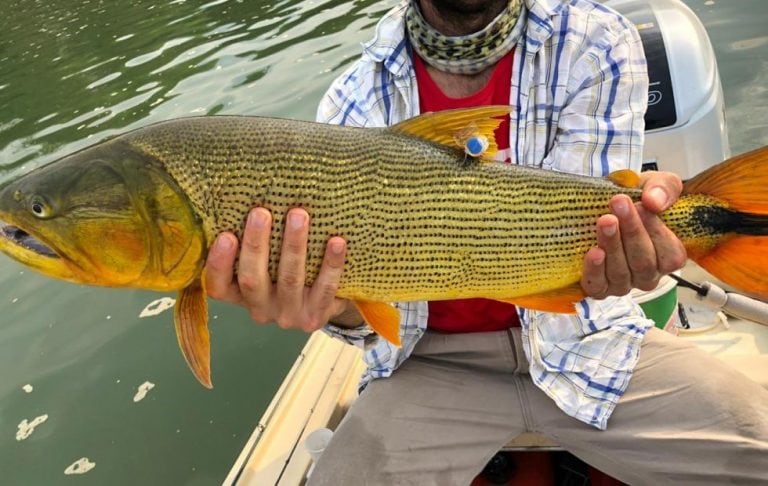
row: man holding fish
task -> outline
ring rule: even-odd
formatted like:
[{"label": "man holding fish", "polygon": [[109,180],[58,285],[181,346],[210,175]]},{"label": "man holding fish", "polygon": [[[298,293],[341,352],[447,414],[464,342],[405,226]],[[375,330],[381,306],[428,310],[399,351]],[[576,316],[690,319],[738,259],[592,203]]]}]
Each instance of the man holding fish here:
[{"label": "man holding fish", "polygon": [[[311,287],[305,287],[305,257],[312,224],[306,211],[294,208],[288,215],[276,284],[268,273],[271,214],[261,207],[251,211],[241,243],[232,233],[221,234],[208,257],[205,286],[211,296],[247,307],[255,322],[310,332],[321,329],[364,348],[368,366],[363,390],[313,472],[311,484],[468,484],[495,452],[518,434],[533,431],[548,435],[584,461],[629,484],[719,484],[731,480],[758,483],[768,477],[768,392],[700,350],[654,328],[626,295],[632,287],[653,290],[661,276],[682,267],[687,256],[679,239],[655,216],[676,202],[683,185],[672,173],[654,172],[642,174],[642,202],[634,205],[628,196],[616,195],[597,224],[597,245],[585,254],[580,292],[587,296],[572,315],[529,310],[506,302],[480,299],[399,303],[401,348],[371,332],[353,303],[334,297],[344,268],[346,241],[330,237],[321,270]],[[320,104],[318,121],[353,126],[389,126],[424,112],[484,105],[512,105],[512,112],[496,132],[497,157],[508,162],[594,176],[606,176],[621,169],[640,170],[648,79],[641,42],[634,26],[614,11],[588,0],[405,0],[380,20],[373,40],[363,46],[363,57],[336,80]],[[541,295],[538,301],[559,299],[557,295]],[[239,250],[236,276],[232,271]]]}]

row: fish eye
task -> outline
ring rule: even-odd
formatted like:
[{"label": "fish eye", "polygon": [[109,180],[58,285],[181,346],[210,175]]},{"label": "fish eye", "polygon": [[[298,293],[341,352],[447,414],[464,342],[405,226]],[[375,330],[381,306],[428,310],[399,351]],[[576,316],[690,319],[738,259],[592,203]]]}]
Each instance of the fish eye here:
[{"label": "fish eye", "polygon": [[32,213],[35,216],[42,219],[50,217],[52,213],[50,205],[41,196],[35,196],[31,198],[29,205],[29,209]]}]

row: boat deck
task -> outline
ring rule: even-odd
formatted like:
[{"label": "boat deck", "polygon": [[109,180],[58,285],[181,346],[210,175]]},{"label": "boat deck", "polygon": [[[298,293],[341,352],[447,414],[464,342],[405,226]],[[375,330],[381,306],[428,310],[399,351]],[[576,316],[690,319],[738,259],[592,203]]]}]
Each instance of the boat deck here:
[{"label": "boat deck", "polygon": [[[359,349],[331,338],[321,332],[316,332],[309,339],[225,480],[224,485],[278,485],[293,486],[303,484],[313,462],[304,445],[306,437],[312,432],[323,427],[334,430],[357,394],[357,385],[364,368]],[[712,320],[712,324],[688,331],[680,331],[680,337],[691,341],[768,388],[768,327],[740,319],[728,318],[726,323],[718,322],[714,312],[695,317],[701,321]],[[510,442],[505,449],[512,450],[537,450],[558,449],[558,445],[546,437],[526,432]],[[699,274],[700,270],[690,265],[683,271],[687,278],[698,281],[708,278]],[[681,304],[695,301],[694,292],[681,288],[678,293]]]}]

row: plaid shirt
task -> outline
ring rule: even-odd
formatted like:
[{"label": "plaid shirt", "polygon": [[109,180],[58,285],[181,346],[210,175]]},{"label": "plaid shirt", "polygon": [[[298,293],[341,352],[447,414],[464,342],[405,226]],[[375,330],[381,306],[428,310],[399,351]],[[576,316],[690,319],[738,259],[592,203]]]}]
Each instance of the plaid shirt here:
[{"label": "plaid shirt", "polygon": [[[640,170],[648,83],[642,44],[634,26],[616,12],[590,0],[526,0],[526,30],[514,52],[510,99],[512,105],[509,152],[501,155],[516,163],[570,173],[604,176],[617,169]],[[629,382],[645,332],[652,324],[629,297],[613,297],[598,301],[588,298],[577,304],[577,315],[553,314],[519,308],[523,338],[533,380],[565,413],[602,430]],[[320,122],[363,127],[388,126],[419,114],[419,96],[403,16],[408,0],[403,1],[378,22],[374,39],[363,45],[363,57],[336,79],[320,103],[317,118]],[[407,358],[427,327],[427,302],[396,303],[401,312],[402,348],[396,348],[364,327],[348,331],[328,324],[326,332],[363,347],[368,368],[362,386],[375,378],[388,377]]]}]

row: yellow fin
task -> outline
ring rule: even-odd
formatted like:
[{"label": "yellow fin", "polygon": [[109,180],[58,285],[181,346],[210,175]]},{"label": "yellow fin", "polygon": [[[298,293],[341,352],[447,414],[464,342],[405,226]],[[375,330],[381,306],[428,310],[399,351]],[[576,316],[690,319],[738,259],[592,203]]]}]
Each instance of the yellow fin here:
[{"label": "yellow fin", "polygon": [[207,388],[212,389],[210,362],[210,340],[208,328],[208,313],[206,292],[200,278],[179,292],[174,312],[174,323],[179,346],[190,369],[199,382]]},{"label": "yellow fin", "polygon": [[401,342],[399,333],[400,329],[400,315],[399,310],[389,304],[381,302],[363,301],[354,301],[357,308],[363,317],[366,323],[379,335],[391,343],[397,346],[401,346]]},{"label": "yellow fin", "polygon": [[394,131],[425,139],[440,144],[456,147],[464,151],[463,140],[467,133],[486,137],[489,147],[482,153],[486,157],[493,157],[498,150],[494,135],[494,132],[502,122],[502,117],[508,115],[512,110],[512,106],[502,105],[492,105],[474,108],[448,110],[437,112],[429,112],[394,125],[389,129]]},{"label": "yellow fin", "polygon": [[584,293],[579,283],[570,286],[542,293],[508,299],[496,299],[498,300],[528,309],[555,313],[568,314],[575,314],[576,310],[575,305],[585,297]]},{"label": "yellow fin", "polygon": [[640,176],[635,172],[629,169],[622,169],[610,173],[608,176],[608,179],[619,186],[629,188],[636,188],[640,186]]}]

